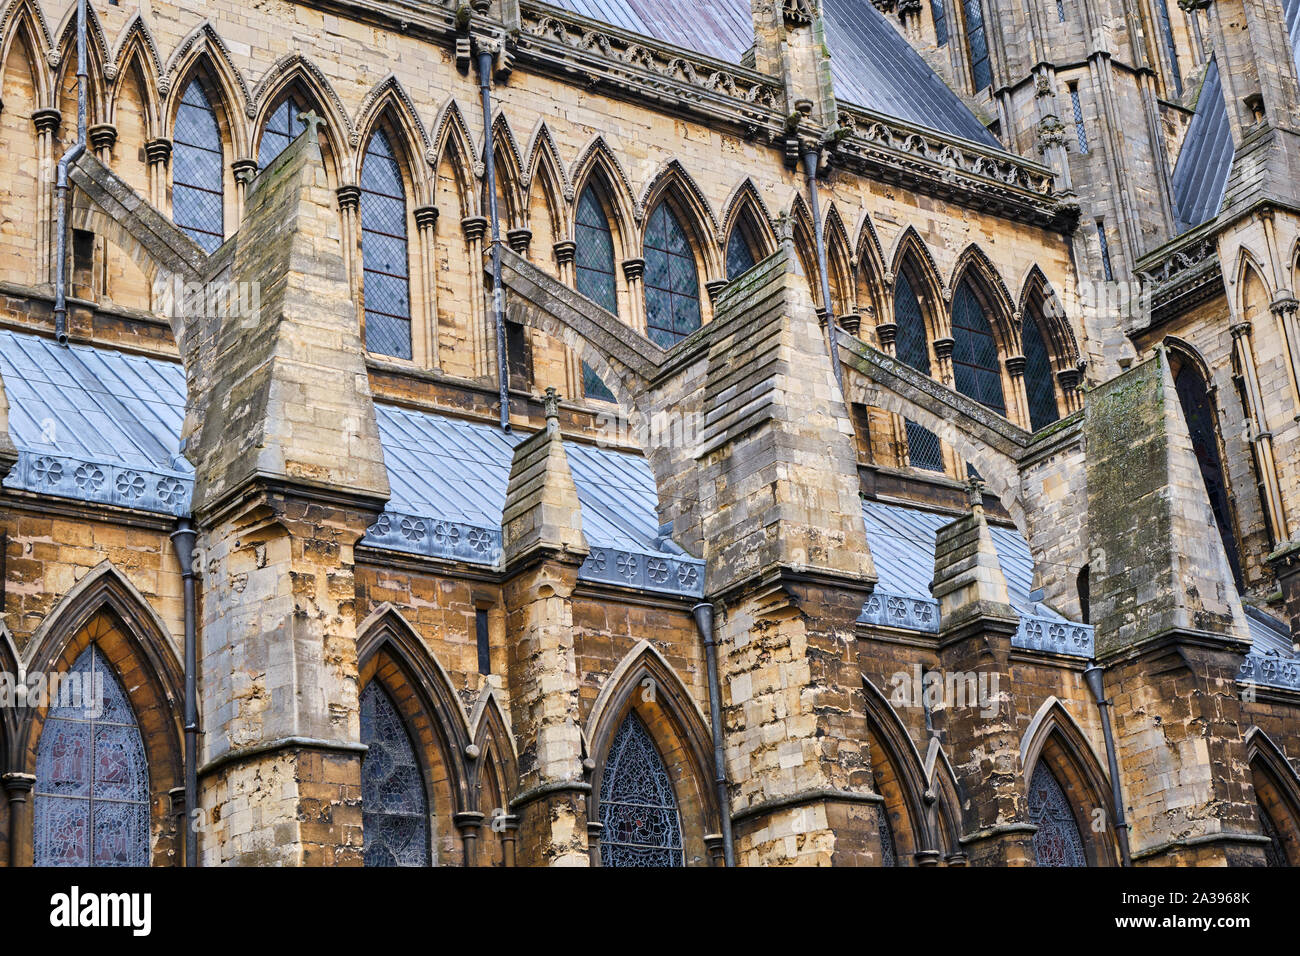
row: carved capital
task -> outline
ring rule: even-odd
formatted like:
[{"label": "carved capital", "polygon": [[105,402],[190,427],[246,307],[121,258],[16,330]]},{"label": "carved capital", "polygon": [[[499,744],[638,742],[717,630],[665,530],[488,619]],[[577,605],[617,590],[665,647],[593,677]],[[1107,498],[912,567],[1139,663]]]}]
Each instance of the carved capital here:
[{"label": "carved capital", "polygon": [[90,146],[93,151],[111,150],[115,145],[117,138],[117,128],[111,124],[96,124],[87,131],[88,139]]},{"label": "carved capital", "polygon": [[1248,319],[1234,324],[1230,326],[1230,331],[1234,339],[1237,339],[1250,336],[1253,330],[1253,325]]},{"label": "carved capital", "polygon": [[248,158],[232,161],[231,168],[236,181],[241,184],[246,185],[255,177],[258,171],[258,165],[255,159]]},{"label": "carved capital", "polygon": [[572,240],[561,240],[553,244],[553,251],[557,264],[563,266],[573,262],[576,254],[576,243]]},{"label": "carved capital", "polygon": [[526,256],[529,249],[532,237],[532,230],[525,228],[516,228],[508,231],[506,235],[507,243],[512,250],[522,256]]},{"label": "carved capital", "polygon": [[645,267],[644,259],[637,258],[633,259],[626,259],[623,263],[623,269],[625,276],[629,282],[638,280],[643,276]]},{"label": "carved capital", "polygon": [[56,133],[61,124],[62,114],[58,109],[42,109],[32,112],[32,120],[38,134],[45,133]]},{"label": "carved capital", "polygon": [[1021,355],[1007,357],[1004,361],[1007,371],[1011,376],[1016,377],[1023,375],[1027,362],[1026,357]]},{"label": "carved capital", "polygon": [[727,280],[714,280],[704,284],[711,302],[716,302],[717,297],[728,284]]},{"label": "carved capital", "polygon": [[882,347],[888,349],[892,347],[896,339],[897,333],[897,326],[895,322],[890,321],[880,323],[875,326],[876,336]]},{"label": "carved capital", "polygon": [[467,241],[477,241],[482,240],[486,233],[488,225],[487,218],[480,216],[465,217],[461,220],[462,230]]},{"label": "carved capital", "polygon": [[343,211],[354,211],[359,207],[359,203],[361,191],[359,186],[355,185],[345,185],[337,188],[336,193],[340,209]]},{"label": "carved capital", "polygon": [[954,339],[950,337],[936,338],[933,343],[936,356],[941,360],[945,360],[951,357],[955,343]]},{"label": "carved capital", "polygon": [[168,163],[172,153],[172,142],[164,138],[157,138],[146,142],[145,149],[147,161],[151,165]]},{"label": "carved capital", "polygon": [[416,208],[413,212],[413,215],[417,229],[421,231],[435,227],[440,212],[436,206],[429,205]]},{"label": "carved capital", "polygon": [[1069,368],[1057,371],[1057,379],[1062,389],[1067,392],[1075,390],[1079,385],[1082,379],[1082,371],[1076,368]]}]

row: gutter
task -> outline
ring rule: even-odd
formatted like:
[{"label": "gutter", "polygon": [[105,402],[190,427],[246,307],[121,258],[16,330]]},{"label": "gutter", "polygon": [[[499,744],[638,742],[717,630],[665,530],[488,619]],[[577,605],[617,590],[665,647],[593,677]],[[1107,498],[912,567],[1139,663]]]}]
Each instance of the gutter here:
[{"label": "gutter", "polygon": [[196,823],[198,806],[197,787],[197,770],[199,722],[197,686],[196,583],[194,548],[196,533],[189,518],[180,518],[176,530],[170,535],[183,579],[184,615],[184,685],[183,726],[185,742],[184,753],[184,781],[186,820],[184,866],[199,867]]},{"label": "gutter", "polygon": [[493,284],[493,307],[496,329],[497,363],[500,409],[500,425],[503,432],[510,433],[509,385],[501,257],[501,239],[496,184],[492,122],[491,73],[493,54],[487,50],[479,49],[477,60],[480,84],[485,142],[485,161],[491,237],[491,264]]},{"label": "gutter", "polygon": [[58,163],[56,183],[57,200],[55,303],[54,309],[55,337],[59,344],[67,345],[67,306],[66,302],[68,239],[67,232],[68,169],[85,151],[87,136],[87,94],[88,82],[87,59],[87,0],[77,0],[77,49],[78,61],[77,84],[77,143],[66,151]]},{"label": "gutter", "polygon": [[1127,867],[1132,865],[1129,842],[1129,827],[1126,821],[1115,746],[1113,736],[1110,709],[1112,702],[1104,697],[1103,688],[1103,679],[1104,669],[1094,661],[1084,672],[1084,676],[1099,708],[1115,812],[1115,827],[1121,852],[1121,865]]},{"label": "gutter", "polygon": [[712,738],[714,753],[714,778],[723,843],[725,867],[735,867],[735,858],[721,711],[721,698],[714,630],[714,606],[706,601],[693,607],[693,614],[705,650]]}]

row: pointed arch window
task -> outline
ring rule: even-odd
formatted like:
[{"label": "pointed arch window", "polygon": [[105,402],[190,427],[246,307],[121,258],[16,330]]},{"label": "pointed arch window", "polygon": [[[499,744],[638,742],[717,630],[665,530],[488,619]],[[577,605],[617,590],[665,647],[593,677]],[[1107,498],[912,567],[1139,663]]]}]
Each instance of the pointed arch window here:
[{"label": "pointed arch window", "polygon": [[372,680],[362,692],[360,700],[361,742],[368,747],[362,763],[362,797],[365,865],[373,867],[417,867],[430,865],[430,822],[422,772],[407,728],[392,699],[376,680]]},{"label": "pointed arch window", "polygon": [[659,202],[647,223],[644,245],[645,273],[644,281],[648,336],[659,345],[670,348],[699,328],[702,322],[699,297],[698,278],[694,253],[683,227],[667,202]]},{"label": "pointed arch window", "polygon": [[[911,283],[905,274],[900,273],[895,280],[894,314],[896,327],[896,354],[899,360],[927,376],[931,375],[931,370],[925,326],[919,302]],[[933,432],[910,420],[905,420],[910,464],[916,468],[934,471],[943,471],[942,449],[939,439]]]},{"label": "pointed arch window", "polygon": [[684,867],[682,833],[677,801],[668,771],[645,725],[635,713],[629,713],[614,736],[603,774],[600,799],[602,866]]},{"label": "pointed arch window", "polygon": [[195,76],[184,90],[176,117],[173,141],[173,221],[207,253],[213,253],[224,241],[224,160],[218,117],[199,79]]},{"label": "pointed arch window", "polygon": [[946,45],[948,41],[948,31],[946,19],[945,0],[930,0],[930,4],[933,18],[936,38],[936,45],[941,47]]},{"label": "pointed arch window", "polygon": [[48,712],[38,744],[34,798],[34,861],[36,866],[146,866],[149,862],[150,810],[149,776],[143,740],[125,690],[101,652],[93,643],[81,652],[66,675],[65,694]]},{"label": "pointed arch window", "polygon": [[[579,198],[575,223],[575,276],[577,291],[616,316],[618,312],[613,236],[606,213],[593,187],[588,184]],[[583,362],[584,393],[589,397],[613,402],[614,396],[591,367]]]},{"label": "pointed arch window", "polygon": [[989,322],[979,301],[967,283],[963,282],[958,288],[953,300],[952,317],[954,346],[952,356],[955,389],[1004,417],[1006,413],[997,346]]},{"label": "pointed arch window", "polygon": [[360,186],[360,204],[367,349],[373,353],[407,359],[412,358],[410,289],[406,199],[401,170],[387,135],[378,128],[371,136],[364,155]]},{"label": "pointed arch window", "polygon": [[729,282],[754,266],[760,257],[755,252],[756,246],[752,238],[753,229],[750,211],[744,210],[733,226],[728,241],[726,253],[726,274]]},{"label": "pointed arch window", "polygon": [[1237,588],[1243,589],[1240,555],[1232,523],[1227,484],[1220,452],[1217,416],[1212,405],[1208,389],[1203,377],[1190,361],[1183,361],[1174,373],[1174,384],[1188,427],[1193,448],[1206,489],[1214,516]]},{"label": "pointed arch window", "polygon": [[1031,777],[1028,806],[1030,820],[1038,829],[1033,838],[1033,848],[1038,866],[1066,867],[1087,866],[1087,861],[1078,825],[1063,788],[1043,761],[1039,761]]},{"label": "pointed arch window", "polygon": [[1059,409],[1057,403],[1051,361],[1038,321],[1034,315],[1026,313],[1022,328],[1022,342],[1025,360],[1024,376],[1029,408],[1032,430],[1037,431],[1059,420]]},{"label": "pointed arch window", "polygon": [[1267,867],[1286,867],[1290,866],[1280,834],[1272,818],[1261,802],[1256,802],[1259,816],[1262,835],[1268,839],[1268,843],[1264,845],[1264,851]]},{"label": "pointed arch window", "polygon": [[882,866],[889,867],[898,867],[897,853],[891,825],[889,820],[888,813],[883,804],[876,804],[878,834],[882,849]]},{"label": "pointed arch window", "polygon": [[259,146],[258,155],[258,164],[260,169],[266,169],[285,148],[306,129],[299,117],[303,109],[297,97],[291,94],[285,98],[267,119]]},{"label": "pointed arch window", "polygon": [[981,0],[961,0],[963,9],[967,38],[967,44],[975,93],[979,92],[992,85],[992,80],[984,17]]}]

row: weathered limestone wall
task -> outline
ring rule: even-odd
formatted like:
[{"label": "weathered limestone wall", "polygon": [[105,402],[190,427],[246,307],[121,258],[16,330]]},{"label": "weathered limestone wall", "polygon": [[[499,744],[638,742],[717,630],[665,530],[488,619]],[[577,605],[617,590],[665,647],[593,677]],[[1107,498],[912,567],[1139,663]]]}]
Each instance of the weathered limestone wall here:
[{"label": "weathered limestone wall", "polygon": [[200,835],[204,863],[360,864],[362,848],[354,564],[353,548],[389,493],[329,192],[314,127],[290,146],[253,187],[231,280],[261,284],[263,313],[257,323],[235,314],[221,319],[211,392],[190,397],[207,417],[197,451],[195,508],[205,569],[201,665],[205,759],[200,801],[208,822]]}]

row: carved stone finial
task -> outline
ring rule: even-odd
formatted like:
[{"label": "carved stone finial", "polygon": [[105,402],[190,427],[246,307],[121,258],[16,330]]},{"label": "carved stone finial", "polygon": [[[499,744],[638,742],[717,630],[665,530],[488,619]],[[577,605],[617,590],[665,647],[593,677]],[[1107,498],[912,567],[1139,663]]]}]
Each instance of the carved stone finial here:
[{"label": "carved stone finial", "polygon": [[972,476],[968,481],[967,486],[969,501],[972,513],[982,513],[984,509],[983,506],[983,498],[985,487],[985,482],[980,478]]}]

